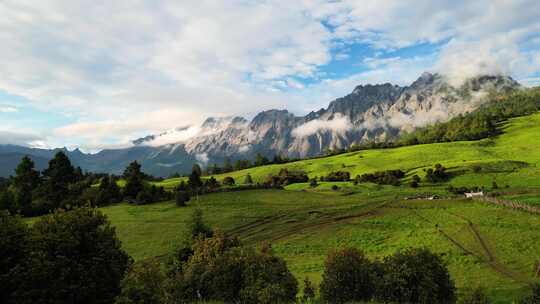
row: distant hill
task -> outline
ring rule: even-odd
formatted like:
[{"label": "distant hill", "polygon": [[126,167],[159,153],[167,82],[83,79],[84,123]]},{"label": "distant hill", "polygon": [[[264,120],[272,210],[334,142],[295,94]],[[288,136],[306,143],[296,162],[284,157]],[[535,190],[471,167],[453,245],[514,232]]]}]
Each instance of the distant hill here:
[{"label": "distant hill", "polygon": [[[15,174],[15,170],[21,159],[27,154],[15,152],[10,153],[0,153],[0,177],[7,177]],[[30,156],[34,162],[38,170],[42,170],[46,168],[49,158],[46,158],[38,156]]]}]

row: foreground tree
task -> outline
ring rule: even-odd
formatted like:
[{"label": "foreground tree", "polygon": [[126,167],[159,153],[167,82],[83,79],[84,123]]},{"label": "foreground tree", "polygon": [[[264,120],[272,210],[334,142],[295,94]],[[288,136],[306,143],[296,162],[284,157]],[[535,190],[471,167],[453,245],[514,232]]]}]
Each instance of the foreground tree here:
[{"label": "foreground tree", "polygon": [[391,256],[385,258],[382,265],[382,276],[378,287],[376,296],[379,301],[386,303],[455,303],[456,298],[454,282],[451,279],[448,270],[439,256],[430,252],[428,249],[411,249],[399,252]]},{"label": "foreground tree", "polygon": [[181,269],[172,275],[168,285],[168,296],[171,303],[190,303],[204,301],[223,301],[227,303],[260,303],[264,304],[277,303],[294,303],[297,291],[297,283],[295,279],[287,268],[285,262],[268,251],[262,251],[258,252],[251,248],[240,247],[238,239],[228,237],[218,231],[213,237],[197,240],[193,246],[193,254],[186,262],[181,264]]},{"label": "foreground tree", "polygon": [[24,279],[23,268],[23,263],[26,261],[28,253],[28,228],[19,217],[12,216],[6,211],[0,211],[0,303],[16,303],[14,295],[19,286]]},{"label": "foreground tree", "polygon": [[15,189],[15,208],[24,214],[30,213],[31,206],[32,200],[32,193],[38,186],[40,182],[40,177],[39,172],[35,168],[35,164],[28,156],[24,156],[15,171],[15,176],[13,180],[13,185]]},{"label": "foreground tree", "polygon": [[120,291],[120,283],[131,262],[130,258],[122,249],[114,228],[109,223],[104,215],[95,209],[81,208],[69,212],[59,211],[47,216],[42,217],[32,228],[30,236],[30,253],[25,264],[26,272],[24,281],[17,292],[17,303],[111,303]]},{"label": "foreground tree", "polygon": [[121,293],[117,298],[115,304],[158,304],[165,303],[166,299],[165,286],[166,277],[161,268],[160,263],[153,261],[145,261],[136,263],[132,266],[126,276],[122,281],[121,285],[122,289]]},{"label": "foreground tree", "polygon": [[325,302],[332,303],[342,303],[354,301],[369,301],[372,297],[375,291],[374,277],[373,272],[374,268],[372,263],[367,259],[363,253],[356,249],[352,248],[348,248],[337,251],[331,252],[328,256],[325,263],[325,268],[320,288],[321,297]]}]

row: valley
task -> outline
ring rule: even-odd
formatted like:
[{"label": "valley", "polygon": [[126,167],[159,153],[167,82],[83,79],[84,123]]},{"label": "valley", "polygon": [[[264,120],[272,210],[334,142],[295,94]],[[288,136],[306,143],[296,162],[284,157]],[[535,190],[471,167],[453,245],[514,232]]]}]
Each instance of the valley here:
[{"label": "valley", "polygon": [[[304,170],[312,177],[325,175],[333,171],[349,171],[351,176],[379,170],[402,169],[407,173],[401,186],[378,185],[369,183],[335,182],[321,182],[314,188],[307,183],[297,183],[286,186],[284,190],[256,190],[207,194],[191,198],[187,208],[177,208],[173,201],[139,206],[121,204],[101,208],[116,228],[124,247],[135,260],[164,259],[179,243],[185,232],[187,222],[194,208],[202,209],[206,220],[214,227],[239,238],[247,244],[257,246],[268,240],[276,254],[285,259],[298,281],[307,275],[315,282],[320,282],[324,259],[329,250],[346,246],[358,248],[375,258],[380,258],[401,249],[424,246],[443,255],[458,288],[483,286],[497,303],[507,303],[522,294],[526,284],[534,281],[534,268],[540,257],[540,216],[475,200],[465,200],[463,195],[450,194],[447,190],[448,185],[484,187],[488,192],[499,192],[505,198],[537,206],[540,193],[540,143],[536,136],[540,131],[540,114],[510,119],[503,127],[504,133],[494,138],[477,141],[430,144],[387,149],[369,150],[278,165],[263,166],[216,176],[219,181],[230,175],[240,183],[248,173],[257,181],[262,182],[267,174],[275,174],[282,168]],[[414,173],[424,177],[423,169],[433,167],[435,163],[440,163],[457,174],[446,182],[438,184],[421,182],[419,188],[411,188],[407,182]],[[154,184],[171,189],[177,186],[181,179],[170,179]],[[499,185],[499,189],[492,189],[493,180]],[[441,199],[426,200],[435,195]],[[331,190],[335,184],[339,190]]]}]

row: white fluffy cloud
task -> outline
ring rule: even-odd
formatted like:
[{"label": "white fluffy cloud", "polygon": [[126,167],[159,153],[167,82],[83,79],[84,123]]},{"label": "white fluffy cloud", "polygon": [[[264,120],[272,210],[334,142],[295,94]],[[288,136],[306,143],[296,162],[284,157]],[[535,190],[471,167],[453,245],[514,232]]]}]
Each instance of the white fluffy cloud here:
[{"label": "white fluffy cloud", "polygon": [[324,120],[316,119],[308,122],[296,128],[292,132],[293,137],[306,137],[315,134],[319,132],[330,131],[339,132],[343,133],[351,129],[352,125],[348,118],[341,116],[337,116],[331,120]]},{"label": "white fluffy cloud", "polygon": [[[126,143],[135,136],[159,132],[179,126],[199,124],[205,116],[253,113],[263,109],[285,107],[304,112],[316,105],[323,106],[330,100],[352,90],[358,84],[368,82],[402,82],[411,80],[425,70],[442,70],[458,81],[460,77],[482,72],[504,72],[521,79],[535,79],[540,68],[540,2],[532,0],[516,1],[434,1],[366,0],[325,1],[321,0],[270,1],[171,1],[123,0],[106,2],[54,0],[41,1],[21,0],[0,1],[0,72],[0,91],[27,98],[39,109],[76,117],[77,122],[50,132],[51,137],[63,136],[63,140],[97,148],[105,142]],[[332,76],[321,71],[326,64],[351,59],[367,69],[343,76]],[[434,52],[405,57],[390,53],[420,44],[438,45]],[[387,55],[356,59],[351,47],[358,43]]]},{"label": "white fluffy cloud", "polygon": [[27,146],[43,146],[43,139],[41,136],[34,134],[21,132],[17,132],[6,130],[0,130],[0,143],[5,144],[9,144]]}]

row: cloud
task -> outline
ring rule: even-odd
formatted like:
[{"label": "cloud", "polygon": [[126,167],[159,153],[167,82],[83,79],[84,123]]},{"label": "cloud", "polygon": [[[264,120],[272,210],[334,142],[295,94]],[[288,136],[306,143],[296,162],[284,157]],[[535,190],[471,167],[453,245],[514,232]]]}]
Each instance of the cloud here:
[{"label": "cloud", "polygon": [[16,132],[4,130],[0,130],[0,144],[9,144],[26,146],[35,147],[41,147],[44,145],[43,141],[45,140],[40,136],[35,134],[27,133]]},{"label": "cloud", "polygon": [[[0,90],[29,100],[32,106],[42,111],[73,117],[76,122],[49,132],[47,138],[63,137],[56,140],[95,148],[125,143],[134,138],[198,122],[205,116],[252,113],[269,108],[289,108],[302,113],[327,105],[328,101],[349,92],[358,84],[370,82],[408,83],[425,70],[444,70],[458,83],[464,76],[486,72],[504,72],[521,79],[533,79],[540,70],[540,2],[532,0],[520,1],[415,1],[414,5],[401,0],[331,1],[316,0],[270,1],[161,1],[157,4],[146,1],[109,1],[96,6],[94,1],[54,1],[9,0],[0,2],[0,45],[7,46],[0,49]],[[342,74],[330,72],[348,65],[355,67]],[[426,45],[433,47],[428,53],[414,50]]]},{"label": "cloud", "polygon": [[195,157],[198,163],[203,166],[206,167],[209,161],[209,158],[207,153],[202,153],[200,154],[196,154]]},{"label": "cloud", "polygon": [[343,133],[351,129],[352,125],[348,118],[340,115],[337,115],[334,119],[330,120],[325,120],[315,119],[293,129],[292,134],[295,137],[307,137],[322,131],[328,131],[339,132]]},{"label": "cloud", "polygon": [[15,107],[7,105],[0,105],[0,113],[13,113],[18,112],[18,109]]}]

